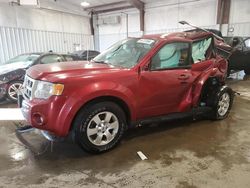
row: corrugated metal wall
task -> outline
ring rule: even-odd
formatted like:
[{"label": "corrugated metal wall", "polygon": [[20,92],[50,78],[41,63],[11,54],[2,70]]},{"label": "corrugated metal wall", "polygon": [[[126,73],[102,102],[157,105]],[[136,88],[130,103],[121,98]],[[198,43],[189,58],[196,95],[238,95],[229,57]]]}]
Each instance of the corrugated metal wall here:
[{"label": "corrugated metal wall", "polygon": [[[120,40],[124,39],[128,36],[127,35],[126,33],[116,33],[112,34],[107,34],[99,35],[99,39],[100,51],[102,51],[106,49],[112,45],[113,44]],[[181,31],[195,29],[191,27],[182,27],[180,28],[175,28],[163,29],[159,30],[145,31],[145,34],[161,34],[165,33],[166,34],[174,32],[179,32]],[[141,32],[129,32],[128,35],[130,37],[140,37],[144,34]],[[219,28],[219,25],[213,25],[209,26],[201,26],[202,28],[217,29]]]},{"label": "corrugated metal wall", "polygon": [[56,32],[50,31],[35,30],[20,28],[4,27],[0,26],[0,64],[11,58],[22,53],[35,52],[46,52],[53,49],[53,52],[57,52],[66,53],[74,51],[76,46],[82,49],[94,49],[93,41],[93,37],[90,35],[75,33]]},{"label": "corrugated metal wall", "polygon": [[[127,38],[127,33],[116,33],[112,34],[109,34],[99,35],[99,41],[100,51],[103,51],[115,43],[119,41]],[[138,37],[142,36],[142,32],[129,32],[128,35],[130,37]]]}]

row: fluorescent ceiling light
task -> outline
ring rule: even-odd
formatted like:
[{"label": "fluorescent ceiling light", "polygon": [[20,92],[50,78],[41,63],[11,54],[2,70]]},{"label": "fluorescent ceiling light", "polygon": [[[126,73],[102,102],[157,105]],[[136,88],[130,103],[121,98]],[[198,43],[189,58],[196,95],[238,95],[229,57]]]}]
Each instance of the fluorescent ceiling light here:
[{"label": "fluorescent ceiling light", "polygon": [[90,5],[90,3],[89,3],[85,1],[81,3],[81,6],[86,7]]}]

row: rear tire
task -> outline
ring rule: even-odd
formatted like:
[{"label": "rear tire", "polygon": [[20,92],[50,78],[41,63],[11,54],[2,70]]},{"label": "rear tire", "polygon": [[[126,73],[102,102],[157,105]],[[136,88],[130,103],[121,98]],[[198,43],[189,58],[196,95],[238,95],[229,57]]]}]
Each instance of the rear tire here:
[{"label": "rear tire", "polygon": [[231,109],[233,102],[234,97],[234,93],[233,93],[232,89],[226,86],[222,86],[224,87],[218,89],[213,98],[214,99],[214,103],[212,109],[212,113],[211,118],[214,120],[220,120],[225,119],[228,115]]},{"label": "rear tire", "polygon": [[107,151],[115,147],[121,140],[125,130],[126,126],[126,120],[125,115],[122,109],[116,104],[112,102],[99,102],[101,103],[90,104],[85,107],[81,110],[80,110],[75,119],[73,125],[73,134],[75,142],[79,144],[82,149],[88,152],[93,153],[99,153]]}]

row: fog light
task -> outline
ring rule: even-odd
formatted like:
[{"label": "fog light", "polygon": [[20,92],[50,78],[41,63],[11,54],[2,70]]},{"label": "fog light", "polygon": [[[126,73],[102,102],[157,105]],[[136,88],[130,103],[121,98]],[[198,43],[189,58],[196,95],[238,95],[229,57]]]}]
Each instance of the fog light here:
[{"label": "fog light", "polygon": [[42,117],[43,116],[38,113],[34,113],[32,117],[33,121],[37,124],[41,126],[42,125],[44,124],[44,118]]}]

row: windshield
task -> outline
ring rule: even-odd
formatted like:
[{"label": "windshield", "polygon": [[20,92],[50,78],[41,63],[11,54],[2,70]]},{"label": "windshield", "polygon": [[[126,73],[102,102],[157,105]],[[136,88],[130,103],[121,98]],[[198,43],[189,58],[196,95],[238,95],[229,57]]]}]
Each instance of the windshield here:
[{"label": "windshield", "polygon": [[40,55],[38,54],[22,54],[24,55],[20,55],[13,58],[4,63],[5,64],[19,63],[20,62],[29,64],[29,65],[33,63]]},{"label": "windshield", "polygon": [[131,39],[127,39],[119,42],[114,45],[93,59],[94,62],[100,63],[104,63],[109,64],[114,66],[118,66],[126,68],[130,68],[136,65],[144,56],[154,45],[155,44],[155,40],[149,39],[142,39],[135,38]]}]

